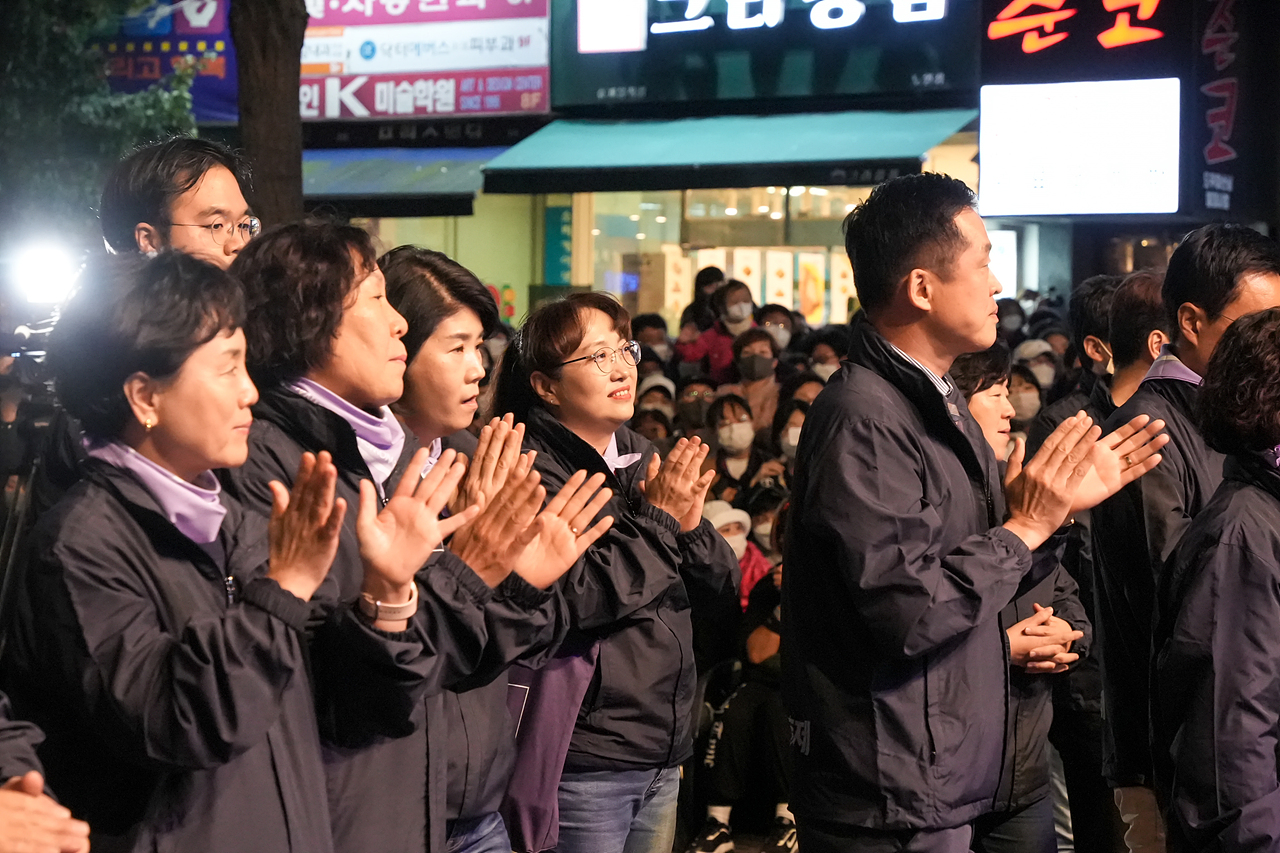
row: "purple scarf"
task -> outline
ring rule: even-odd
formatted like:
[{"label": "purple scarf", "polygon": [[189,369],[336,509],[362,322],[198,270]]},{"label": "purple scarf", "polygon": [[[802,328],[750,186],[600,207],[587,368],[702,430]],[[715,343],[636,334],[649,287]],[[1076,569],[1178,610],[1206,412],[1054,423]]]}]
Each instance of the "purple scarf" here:
[{"label": "purple scarf", "polygon": [[290,389],[307,400],[338,415],[349,424],[355,433],[360,454],[369,470],[379,494],[383,496],[383,483],[392,475],[405,444],[405,434],[402,426],[387,406],[382,407],[379,417],[366,412],[313,381],[303,378],[291,384]]},{"label": "purple scarf", "polygon": [[96,442],[85,439],[87,455],[134,474],[155,499],[170,522],[184,535],[198,545],[208,545],[216,540],[226,512],[220,500],[221,486],[211,471],[204,471],[194,484],[180,478],[121,442]]}]

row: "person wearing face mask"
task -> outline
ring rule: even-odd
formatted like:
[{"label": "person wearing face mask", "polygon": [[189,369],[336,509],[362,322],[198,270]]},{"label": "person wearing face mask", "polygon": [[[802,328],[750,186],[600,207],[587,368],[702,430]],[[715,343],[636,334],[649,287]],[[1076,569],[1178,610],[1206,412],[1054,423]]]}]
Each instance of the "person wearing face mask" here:
[{"label": "person wearing face mask", "polygon": [[[792,783],[791,729],[780,686],[780,645],[782,629],[781,587],[783,566],[779,564],[753,587],[743,615],[737,653],[742,663],[742,682],[723,709],[719,727],[715,727],[699,771],[705,772],[708,807],[706,820],[684,853],[725,853],[734,849],[731,821],[733,805],[752,791],[762,788],[774,797],[775,817],[760,853],[797,853],[796,824],[789,805]],[[771,533],[771,550],[781,551],[790,508],[785,502],[776,508],[776,526]]]},{"label": "person wearing face mask", "polygon": [[676,403],[676,417],[673,425],[680,435],[686,437],[699,437],[709,441],[711,432],[708,427],[707,415],[713,400],[716,398],[716,390],[708,378],[699,376],[682,378],[677,386]]},{"label": "person wearing face mask", "polygon": [[676,396],[675,384],[668,378],[658,375],[652,375],[641,380],[637,392],[637,411],[654,410],[661,411],[670,424],[676,417],[676,409],[674,401]]},{"label": "person wearing face mask", "polygon": [[1014,410],[1013,423],[1013,431],[1014,437],[1025,439],[1027,429],[1042,408],[1042,392],[1036,375],[1024,365],[1015,364],[1010,367],[1010,376],[1008,384],[1008,399]]},{"label": "person wearing face mask", "polygon": [[1047,341],[1037,339],[1024,342],[1013,353],[1014,364],[1026,367],[1034,375],[1041,390],[1045,392],[1054,387],[1058,377],[1060,360],[1053,348]]},{"label": "person wearing face mask", "polygon": [[716,451],[711,464],[717,474],[709,493],[716,499],[734,503],[749,485],[767,459],[766,455],[755,443],[755,430],[750,407],[746,400],[735,395],[717,397],[708,411],[708,425],[715,427]]},{"label": "person wearing face mask", "polygon": [[725,283],[725,274],[719,267],[709,266],[701,269],[695,274],[693,301],[683,311],[680,320],[680,326],[682,333],[691,328],[695,334],[711,327],[716,320],[717,315],[711,303],[711,298]]},{"label": "person wearing face mask", "polygon": [[751,539],[761,550],[771,564],[775,566],[781,562],[782,556],[775,546],[773,533],[775,528],[779,509],[786,501],[789,495],[787,490],[776,486],[753,489],[744,507],[752,519]]},{"label": "person wearing face mask", "polygon": [[739,590],[739,602],[745,612],[751,589],[771,571],[771,566],[760,549],[749,537],[752,528],[750,515],[743,510],[735,508],[725,501],[709,501],[704,505],[703,517],[709,521],[724,538],[738,560],[742,578]]},{"label": "person wearing face mask", "polygon": [[681,372],[705,373],[719,386],[733,381],[735,361],[733,344],[736,337],[754,326],[754,305],[750,290],[744,282],[732,280],[715,292],[710,303],[718,318],[711,327],[699,333],[690,327],[683,328],[675,349],[682,363]]},{"label": "person wearing face mask", "polygon": [[748,330],[736,338],[733,344],[734,359],[740,378],[740,383],[719,387],[718,394],[732,394],[746,399],[753,413],[753,425],[758,433],[768,429],[778,405],[779,395],[779,386],[774,374],[777,364],[778,346],[775,339],[765,330],[757,328]]},{"label": "person wearing face mask", "polygon": [[810,336],[805,344],[810,364],[810,370],[826,382],[839,370],[841,362],[848,352],[849,331],[845,326],[830,326]]},{"label": "person wearing face mask", "polygon": [[674,353],[668,333],[667,321],[660,314],[650,313],[636,316],[632,324],[634,338],[643,346],[650,348],[665,367],[670,364]]}]

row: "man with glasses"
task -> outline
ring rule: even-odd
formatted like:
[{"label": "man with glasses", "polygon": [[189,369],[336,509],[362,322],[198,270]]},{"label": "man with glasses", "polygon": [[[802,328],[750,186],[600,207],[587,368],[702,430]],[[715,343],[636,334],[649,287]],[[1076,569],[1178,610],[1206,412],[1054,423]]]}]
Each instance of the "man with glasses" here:
[{"label": "man with glasses", "polygon": [[244,195],[248,184],[247,168],[238,156],[223,146],[207,140],[180,137],[136,151],[117,165],[107,180],[100,207],[100,219],[105,241],[110,250],[117,253],[136,251],[151,255],[167,247],[200,258],[226,270],[244,245],[261,231],[261,222],[252,214]]}]

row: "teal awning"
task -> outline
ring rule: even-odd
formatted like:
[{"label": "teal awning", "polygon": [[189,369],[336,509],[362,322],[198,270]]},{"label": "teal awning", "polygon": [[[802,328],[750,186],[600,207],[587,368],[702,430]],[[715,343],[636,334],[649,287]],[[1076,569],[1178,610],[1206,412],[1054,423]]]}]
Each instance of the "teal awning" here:
[{"label": "teal awning", "polygon": [[617,121],[557,120],[483,166],[485,192],[515,193],[626,191],[803,184],[856,185],[878,182],[893,173],[919,172],[923,155],[977,118],[977,110],[937,110],[910,112],[862,111],[834,113]]},{"label": "teal awning", "polygon": [[483,148],[359,149],[321,149],[304,151],[303,160],[303,188],[307,207],[334,206],[353,216],[403,216],[470,215],[474,196],[483,186],[482,165],[508,149],[500,147]]}]

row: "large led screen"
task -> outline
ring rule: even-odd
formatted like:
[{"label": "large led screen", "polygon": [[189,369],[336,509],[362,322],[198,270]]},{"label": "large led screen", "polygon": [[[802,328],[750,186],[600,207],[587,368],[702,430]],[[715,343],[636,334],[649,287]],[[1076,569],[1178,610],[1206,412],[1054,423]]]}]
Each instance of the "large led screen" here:
[{"label": "large led screen", "polygon": [[1179,210],[1180,118],[1181,84],[1177,78],[986,86],[981,89],[980,145],[981,156],[980,209],[982,216],[1173,213]]}]

